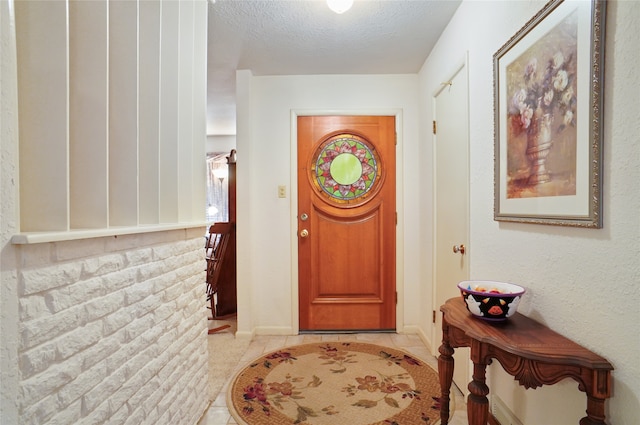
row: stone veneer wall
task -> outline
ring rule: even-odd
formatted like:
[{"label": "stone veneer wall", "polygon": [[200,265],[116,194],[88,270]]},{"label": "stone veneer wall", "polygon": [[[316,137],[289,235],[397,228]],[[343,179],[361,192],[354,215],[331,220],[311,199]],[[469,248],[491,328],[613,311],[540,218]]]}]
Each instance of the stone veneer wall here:
[{"label": "stone veneer wall", "polygon": [[208,404],[207,321],[204,287],[203,229],[193,229],[17,246],[19,314],[19,366],[20,378],[18,392],[20,424],[196,424]]}]

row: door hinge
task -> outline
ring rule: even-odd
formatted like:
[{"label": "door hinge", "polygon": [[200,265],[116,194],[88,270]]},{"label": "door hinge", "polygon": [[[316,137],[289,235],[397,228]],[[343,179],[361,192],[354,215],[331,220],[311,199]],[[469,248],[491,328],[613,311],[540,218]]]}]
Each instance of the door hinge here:
[{"label": "door hinge", "polygon": [[435,135],[437,132],[437,127],[436,120],[433,120],[433,134]]},{"label": "door hinge", "polygon": [[396,134],[395,132],[395,144],[397,147],[398,141],[397,132]]},{"label": "door hinge", "polygon": [[435,325],[436,321],[436,310],[433,310],[432,313],[432,323],[434,323]]},{"label": "door hinge", "polygon": [[396,290],[395,295],[395,303],[397,306],[398,300],[398,294]]},{"label": "door hinge", "polygon": [[398,215],[396,211],[395,213],[395,223],[396,227],[398,223]]}]

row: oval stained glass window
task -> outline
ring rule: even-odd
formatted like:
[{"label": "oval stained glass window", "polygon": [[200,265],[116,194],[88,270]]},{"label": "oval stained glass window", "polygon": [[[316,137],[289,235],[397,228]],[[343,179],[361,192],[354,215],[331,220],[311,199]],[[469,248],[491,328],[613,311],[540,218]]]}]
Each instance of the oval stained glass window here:
[{"label": "oval stained glass window", "polygon": [[380,176],[380,162],[376,151],[366,140],[354,135],[347,135],[341,134],[330,139],[319,146],[312,160],[312,177],[316,186],[320,189],[323,194],[335,202],[346,203],[363,200],[379,182]]}]

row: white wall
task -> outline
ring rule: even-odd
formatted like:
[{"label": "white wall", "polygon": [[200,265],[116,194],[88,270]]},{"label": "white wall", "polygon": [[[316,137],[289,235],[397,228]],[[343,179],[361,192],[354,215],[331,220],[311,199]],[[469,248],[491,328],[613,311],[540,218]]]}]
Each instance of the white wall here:
[{"label": "white wall", "polygon": [[236,135],[208,135],[206,143],[206,153],[219,152],[225,152],[227,153],[236,148]]},{"label": "white wall", "polygon": [[[417,329],[419,305],[414,295],[418,290],[419,259],[417,255],[419,242],[416,230],[418,224],[417,181],[419,162],[417,75],[358,76],[287,76],[253,77],[249,71],[239,71],[238,76],[238,205],[238,279],[239,305],[238,324],[240,332],[277,333],[291,334],[297,331],[296,213],[296,140],[292,125],[292,111],[301,115],[322,112],[393,115],[399,113],[397,160],[398,185],[397,198],[399,218],[398,229],[398,283],[400,300],[398,308],[402,315],[398,321],[399,328]],[[287,185],[288,197],[282,200],[277,197],[277,185]]]},{"label": "white wall", "polygon": [[[469,52],[470,98],[471,209],[470,273],[472,279],[493,279],[510,281],[524,285],[528,290],[519,310],[608,359],[614,365],[612,398],[607,402],[607,423],[636,425],[640,408],[640,338],[637,328],[640,317],[637,301],[640,296],[640,218],[640,158],[638,140],[640,125],[640,79],[636,71],[640,65],[640,51],[637,46],[637,30],[640,25],[640,1],[609,1],[607,13],[604,109],[604,141],[603,186],[604,229],[583,229],[527,224],[499,223],[493,220],[493,54],[545,5],[545,1],[515,2],[464,1],[424,65],[420,75],[423,115],[432,116],[430,98],[451,71],[454,63]],[[578,390],[576,382],[565,380],[556,385],[525,391],[495,363],[489,367],[490,390],[504,400],[525,425],[578,423],[586,408],[586,395]],[[429,195],[421,204],[424,227],[430,224]],[[432,151],[428,145],[421,145],[421,158],[428,158]],[[425,285],[431,286],[430,275],[424,274]]]}]

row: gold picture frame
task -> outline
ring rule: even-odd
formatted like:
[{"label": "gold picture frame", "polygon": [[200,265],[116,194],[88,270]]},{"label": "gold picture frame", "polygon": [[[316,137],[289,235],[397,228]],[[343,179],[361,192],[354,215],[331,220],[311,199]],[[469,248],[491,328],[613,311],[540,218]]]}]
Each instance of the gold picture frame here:
[{"label": "gold picture frame", "polygon": [[601,0],[579,1],[552,0],[494,54],[495,193],[494,220],[500,221],[597,228],[602,228],[602,143],[605,12],[607,3]]}]

